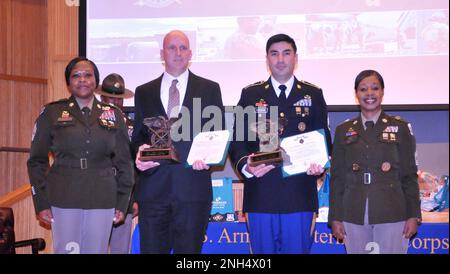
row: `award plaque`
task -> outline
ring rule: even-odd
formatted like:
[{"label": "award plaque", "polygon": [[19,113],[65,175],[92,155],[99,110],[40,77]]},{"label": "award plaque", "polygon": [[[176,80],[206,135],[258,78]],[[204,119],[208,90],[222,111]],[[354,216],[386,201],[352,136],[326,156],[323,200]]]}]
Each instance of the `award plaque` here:
[{"label": "award plaque", "polygon": [[282,164],[285,157],[283,151],[280,147],[280,143],[279,136],[283,131],[285,126],[284,119],[280,119],[277,125],[269,119],[265,119],[255,123],[251,125],[251,130],[257,134],[259,141],[259,151],[250,157],[250,161],[249,165],[253,167],[261,164],[265,164],[278,166]]},{"label": "award plaque", "polygon": [[156,117],[149,117],[144,119],[143,123],[147,126],[149,135],[149,142],[150,148],[146,148],[141,151],[139,155],[139,160],[144,161],[149,161],[170,160],[174,162],[180,162],[177,154],[175,149],[172,144],[172,140],[170,136],[170,132],[172,123],[169,119],[168,121],[164,116],[160,116]]}]

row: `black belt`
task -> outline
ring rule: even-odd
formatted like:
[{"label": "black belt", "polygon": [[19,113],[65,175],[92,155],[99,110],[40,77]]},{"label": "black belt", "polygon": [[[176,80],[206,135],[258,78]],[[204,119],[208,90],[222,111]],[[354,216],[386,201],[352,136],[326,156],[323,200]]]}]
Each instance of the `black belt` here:
[{"label": "black belt", "polygon": [[54,164],[56,168],[57,167],[75,168],[82,169],[108,168],[112,168],[112,164],[109,160],[103,162],[99,161],[88,160],[87,158],[81,158],[79,159],[56,159]]}]

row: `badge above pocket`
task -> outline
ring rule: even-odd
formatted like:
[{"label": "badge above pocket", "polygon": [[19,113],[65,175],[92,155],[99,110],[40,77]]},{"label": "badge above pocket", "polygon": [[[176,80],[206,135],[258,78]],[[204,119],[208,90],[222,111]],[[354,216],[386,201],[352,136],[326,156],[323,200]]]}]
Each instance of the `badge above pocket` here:
[{"label": "badge above pocket", "polygon": [[345,143],[347,144],[351,144],[357,142],[359,136],[358,132],[351,127],[347,130],[345,138]]},{"label": "badge above pocket", "polygon": [[73,118],[68,111],[64,110],[61,114],[60,118],[59,116],[56,122],[56,126],[70,126],[75,124]]}]

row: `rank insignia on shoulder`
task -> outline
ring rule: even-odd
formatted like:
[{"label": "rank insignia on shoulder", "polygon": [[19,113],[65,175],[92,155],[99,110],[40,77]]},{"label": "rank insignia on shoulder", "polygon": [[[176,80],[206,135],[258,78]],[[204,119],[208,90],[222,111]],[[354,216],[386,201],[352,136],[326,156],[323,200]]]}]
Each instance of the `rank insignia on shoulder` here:
[{"label": "rank insignia on shoulder", "polygon": [[260,81],[256,82],[252,84],[247,85],[249,86],[244,87],[244,89],[248,89],[247,88],[259,85],[261,85],[266,82],[263,80]]},{"label": "rank insignia on shoulder", "polygon": [[313,84],[303,80],[301,80],[299,81],[307,85],[317,88],[317,89],[321,89],[321,88]]},{"label": "rank insignia on shoulder", "polygon": [[46,104],[46,106],[49,105],[59,104],[68,102],[69,100],[68,98],[65,98],[55,101],[50,102]]},{"label": "rank insignia on shoulder", "polygon": [[270,85],[268,83],[264,88],[267,90],[268,88],[269,90]]},{"label": "rank insignia on shoulder", "polygon": [[299,84],[295,85],[298,87],[296,88],[300,90],[301,89],[301,85]]}]

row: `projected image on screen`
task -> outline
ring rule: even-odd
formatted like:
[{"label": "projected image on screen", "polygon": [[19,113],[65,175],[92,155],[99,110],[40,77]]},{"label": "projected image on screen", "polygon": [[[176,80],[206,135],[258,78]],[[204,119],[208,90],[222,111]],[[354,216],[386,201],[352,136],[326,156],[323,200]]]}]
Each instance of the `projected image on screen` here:
[{"label": "projected image on screen", "polygon": [[[265,62],[265,47],[268,37],[278,33],[286,33],[295,39],[298,48],[299,65],[295,73],[296,77],[318,85],[323,89],[328,105],[354,105],[353,88],[354,77],[363,69],[372,68],[383,74],[386,84],[385,104],[448,104],[448,89],[449,15],[447,1],[398,1],[369,0],[337,1],[332,5],[327,1],[277,0],[268,1],[244,0],[213,1],[197,0],[126,0],[96,0],[87,2],[87,55],[98,64],[102,76],[112,72],[119,73],[124,76],[128,88],[132,89],[161,75],[163,68],[160,56],[164,34],[175,29],[183,30],[188,36],[193,54],[191,68],[194,73],[219,82],[225,105],[236,105],[242,88],[254,82],[268,79],[269,75]],[[133,99],[129,99],[124,105],[133,105]]]}]

